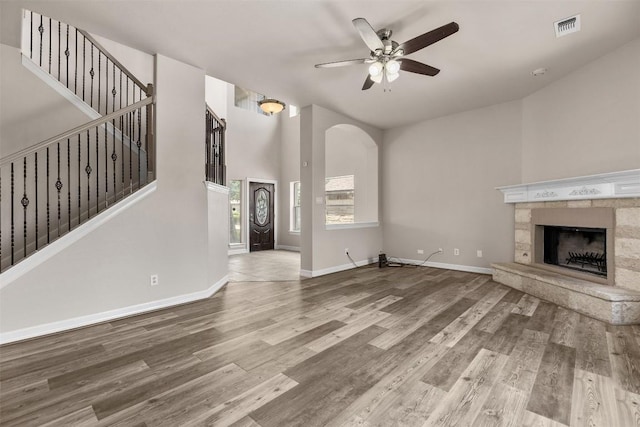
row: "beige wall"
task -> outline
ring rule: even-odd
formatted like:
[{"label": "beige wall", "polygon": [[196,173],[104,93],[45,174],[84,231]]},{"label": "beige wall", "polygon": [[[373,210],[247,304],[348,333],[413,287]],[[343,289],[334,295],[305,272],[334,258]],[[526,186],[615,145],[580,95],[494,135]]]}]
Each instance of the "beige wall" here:
[{"label": "beige wall", "polygon": [[228,114],[227,113],[229,107],[228,90],[229,83],[210,76],[205,76],[205,98],[206,102],[209,106],[219,118],[226,119]]},{"label": "beige wall", "polygon": [[335,112],[316,105],[304,107],[301,111],[300,135],[301,133],[300,163],[307,162],[307,167],[301,167],[302,197],[301,269],[315,273],[338,268],[350,264],[343,250],[347,247],[353,259],[360,261],[376,258],[382,247],[382,227],[338,230],[327,230],[325,226],[325,208],[324,204],[325,184],[325,142],[326,130],[336,125],[343,124],[357,126],[367,133],[380,146],[382,139],[382,131]]},{"label": "beige wall", "polygon": [[83,124],[89,121],[88,117],[22,65],[20,50],[0,43],[0,157],[4,157],[75,127]]},{"label": "beige wall", "polygon": [[640,39],[636,39],[527,97],[523,99],[522,166],[522,182],[524,183],[640,168]]},{"label": "beige wall", "polygon": [[[506,183],[518,182],[520,177],[521,101],[514,101],[441,118],[385,132],[382,156],[382,186],[384,237],[384,249],[388,255],[421,261],[430,253],[443,247],[445,253],[436,255],[430,261],[465,266],[488,267],[491,262],[512,260],[513,254],[513,207],[503,203],[501,194],[493,188]],[[453,248],[460,248],[460,256],[453,256]],[[483,259],[476,256],[476,250],[483,250]],[[424,255],[417,254],[418,249],[424,250]]]},{"label": "beige wall", "polygon": [[279,180],[280,150],[279,146],[280,136],[279,120],[277,116],[267,116],[233,106],[233,85],[228,85],[228,96],[229,104],[227,112],[227,131],[226,135],[227,147],[227,179],[234,179],[259,178],[273,180]]},{"label": "beige wall", "polygon": [[[209,236],[218,236],[217,232],[208,229],[207,193],[203,184],[204,155],[202,144],[204,137],[203,107],[204,103],[204,71],[159,55],[156,63],[157,69],[157,190],[104,225],[0,290],[0,331],[4,333],[73,319],[203,291],[227,275],[226,264],[217,252],[210,254]],[[159,285],[151,287],[149,281],[150,274],[159,274]],[[219,259],[212,265],[210,255]],[[218,221],[226,225],[226,215]]]},{"label": "beige wall", "polygon": [[343,125],[338,125],[327,130],[325,134],[325,177],[333,177],[351,175],[355,176],[354,217],[354,222],[378,222],[379,207],[378,168],[379,160],[377,144],[371,140],[367,133],[356,127]]},{"label": "beige wall", "polygon": [[290,184],[291,182],[300,180],[300,115],[293,117],[289,117],[289,113],[286,109],[281,115],[279,120],[281,129],[280,154],[280,180],[279,217],[278,244],[282,246],[286,246],[290,248],[300,248],[300,235],[289,232],[291,215],[290,200]]}]

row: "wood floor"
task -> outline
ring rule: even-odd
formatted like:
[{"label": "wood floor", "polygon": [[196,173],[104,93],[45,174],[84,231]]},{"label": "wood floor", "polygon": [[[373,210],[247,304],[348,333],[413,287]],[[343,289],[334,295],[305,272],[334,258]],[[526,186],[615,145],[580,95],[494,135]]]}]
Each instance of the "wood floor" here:
[{"label": "wood floor", "polygon": [[484,275],[427,268],[366,268],[295,282],[233,282],[210,299],[40,339],[0,347],[1,426],[100,425],[145,426],[216,425],[254,426],[477,426],[640,426],[640,330],[637,326],[614,327],[499,285]]}]

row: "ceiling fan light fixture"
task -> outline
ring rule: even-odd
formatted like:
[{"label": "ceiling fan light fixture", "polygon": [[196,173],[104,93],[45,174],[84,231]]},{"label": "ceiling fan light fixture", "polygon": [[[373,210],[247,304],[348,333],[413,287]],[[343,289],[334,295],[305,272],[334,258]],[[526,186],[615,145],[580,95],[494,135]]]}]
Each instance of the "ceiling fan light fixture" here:
[{"label": "ceiling fan light fixture", "polygon": [[285,109],[286,105],[281,101],[274,99],[270,98],[266,98],[259,101],[258,100],[258,104],[262,111],[267,114],[271,115],[279,113]]},{"label": "ceiling fan light fixture", "polygon": [[397,75],[400,70],[400,64],[397,60],[394,59],[388,60],[385,65],[385,69],[388,75],[392,75],[395,74]]},{"label": "ceiling fan light fixture", "polygon": [[370,76],[371,80],[378,84],[382,82],[384,75],[385,74],[381,73],[375,76]]},{"label": "ceiling fan light fixture", "polygon": [[375,81],[375,77],[382,76],[383,69],[383,65],[379,62],[375,62],[369,66],[369,73],[372,79]]},{"label": "ceiling fan light fixture", "polygon": [[399,73],[395,72],[397,73],[386,73],[386,77],[388,82],[390,83],[394,81],[399,77]]}]

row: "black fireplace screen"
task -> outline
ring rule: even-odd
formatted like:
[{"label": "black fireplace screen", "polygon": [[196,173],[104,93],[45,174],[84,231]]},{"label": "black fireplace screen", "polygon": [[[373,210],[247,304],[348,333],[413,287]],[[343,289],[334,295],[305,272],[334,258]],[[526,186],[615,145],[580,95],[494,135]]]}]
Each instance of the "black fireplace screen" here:
[{"label": "black fireplace screen", "polygon": [[601,276],[607,276],[606,243],[606,229],[600,228],[569,227],[557,226],[544,226],[544,263],[581,271]]}]

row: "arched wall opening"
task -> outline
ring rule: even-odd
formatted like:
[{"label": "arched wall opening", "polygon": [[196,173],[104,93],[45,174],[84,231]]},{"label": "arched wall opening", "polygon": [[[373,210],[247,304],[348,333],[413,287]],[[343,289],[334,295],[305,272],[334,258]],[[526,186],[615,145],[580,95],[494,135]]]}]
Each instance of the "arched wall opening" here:
[{"label": "arched wall opening", "polygon": [[325,130],[325,223],[328,227],[362,223],[374,223],[378,221],[378,146],[368,133],[356,126],[347,124],[337,124]]}]

